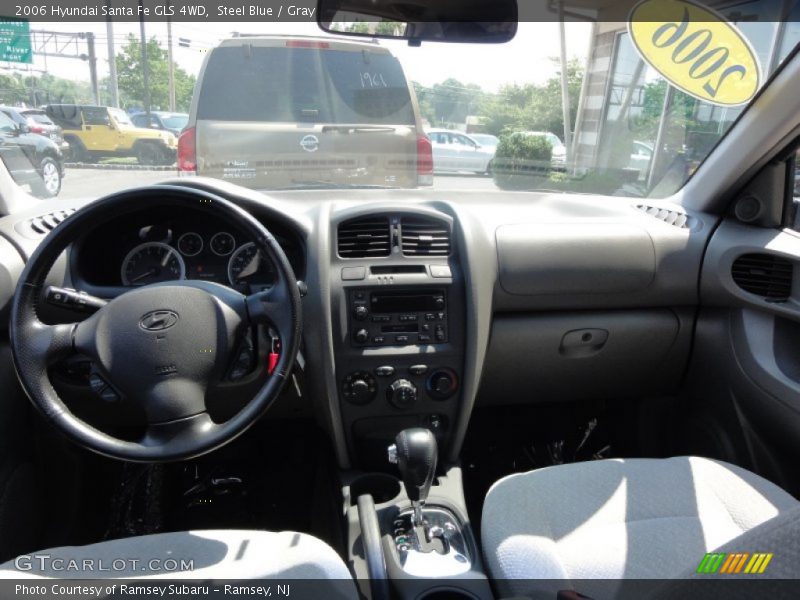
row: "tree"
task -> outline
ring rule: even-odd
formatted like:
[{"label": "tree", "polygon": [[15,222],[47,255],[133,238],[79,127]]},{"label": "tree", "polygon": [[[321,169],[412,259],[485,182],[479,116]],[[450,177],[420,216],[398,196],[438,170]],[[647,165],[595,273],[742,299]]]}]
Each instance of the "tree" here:
[{"label": "tree", "polygon": [[[129,107],[133,106],[144,107],[145,97],[143,67],[141,59],[141,44],[132,33],[116,58],[118,77],[118,84],[123,106]],[[154,110],[165,110],[169,109],[168,74],[168,64],[167,53],[153,36],[147,43],[148,73],[150,97],[150,108]],[[176,65],[174,71],[176,110],[188,111],[194,87],[195,77]]]},{"label": "tree", "polygon": [[[484,117],[487,132],[496,135],[500,135],[513,131],[549,131],[564,139],[564,130],[560,71],[541,85],[527,84],[509,84],[502,86],[496,95],[486,97],[480,105],[479,114]],[[570,100],[570,124],[574,127],[583,77],[583,70],[578,59],[571,59],[567,65],[567,82]]]}]

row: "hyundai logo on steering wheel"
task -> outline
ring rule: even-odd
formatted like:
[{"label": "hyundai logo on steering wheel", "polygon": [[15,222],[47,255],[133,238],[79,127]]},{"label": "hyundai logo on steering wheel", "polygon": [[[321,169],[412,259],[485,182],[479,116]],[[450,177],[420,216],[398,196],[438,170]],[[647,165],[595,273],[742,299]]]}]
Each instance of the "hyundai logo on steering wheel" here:
[{"label": "hyundai logo on steering wheel", "polygon": [[167,329],[171,327],[177,323],[179,316],[176,312],[169,310],[158,310],[156,311],[152,311],[144,315],[139,323],[141,328],[148,331],[159,331]]}]

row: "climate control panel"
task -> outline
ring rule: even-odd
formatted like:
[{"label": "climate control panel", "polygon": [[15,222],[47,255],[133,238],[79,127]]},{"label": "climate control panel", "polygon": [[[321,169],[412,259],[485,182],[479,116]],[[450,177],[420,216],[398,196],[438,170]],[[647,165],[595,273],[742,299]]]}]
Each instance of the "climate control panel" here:
[{"label": "climate control panel", "polygon": [[431,368],[425,364],[415,364],[407,367],[397,367],[390,365],[382,365],[370,370],[360,370],[347,374],[342,381],[342,395],[345,400],[354,405],[365,405],[382,398],[395,409],[402,410],[413,408],[421,399],[441,401],[451,398],[458,390],[458,377],[453,369],[446,367]]}]

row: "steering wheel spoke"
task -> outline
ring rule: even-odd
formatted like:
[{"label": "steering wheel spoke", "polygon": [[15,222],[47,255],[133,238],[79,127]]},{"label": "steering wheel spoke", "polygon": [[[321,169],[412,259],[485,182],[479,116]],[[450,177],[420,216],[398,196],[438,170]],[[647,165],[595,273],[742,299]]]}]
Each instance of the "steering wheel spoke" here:
[{"label": "steering wheel spoke", "polygon": [[284,338],[291,330],[293,326],[291,315],[287,308],[291,300],[287,291],[288,285],[276,285],[269,289],[247,296],[245,300],[249,319],[252,324],[262,324],[271,325],[277,330],[279,337]]},{"label": "steering wheel spoke", "polygon": [[170,453],[180,453],[183,448],[190,448],[206,437],[213,434],[219,429],[219,425],[214,423],[207,412],[202,412],[194,415],[178,419],[148,424],[144,434],[138,443],[147,447],[163,448]]},{"label": "steering wheel spoke", "polygon": [[47,365],[52,364],[75,353],[74,342],[74,334],[78,324],[63,324],[47,325],[37,320],[31,325],[27,334],[30,351],[34,358]]}]

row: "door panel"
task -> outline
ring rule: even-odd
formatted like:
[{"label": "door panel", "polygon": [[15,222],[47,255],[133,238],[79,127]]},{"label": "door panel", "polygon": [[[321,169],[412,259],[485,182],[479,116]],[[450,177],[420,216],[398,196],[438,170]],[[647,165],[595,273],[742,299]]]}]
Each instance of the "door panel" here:
[{"label": "door panel", "polygon": [[701,274],[700,297],[702,309],[699,315],[691,375],[688,380],[689,407],[715,430],[730,438],[737,451],[727,458],[751,468],[796,493],[800,492],[800,481],[793,466],[800,455],[800,235],[788,229],[778,230],[749,226],[733,221],[724,221],[713,235],[706,254]]}]

